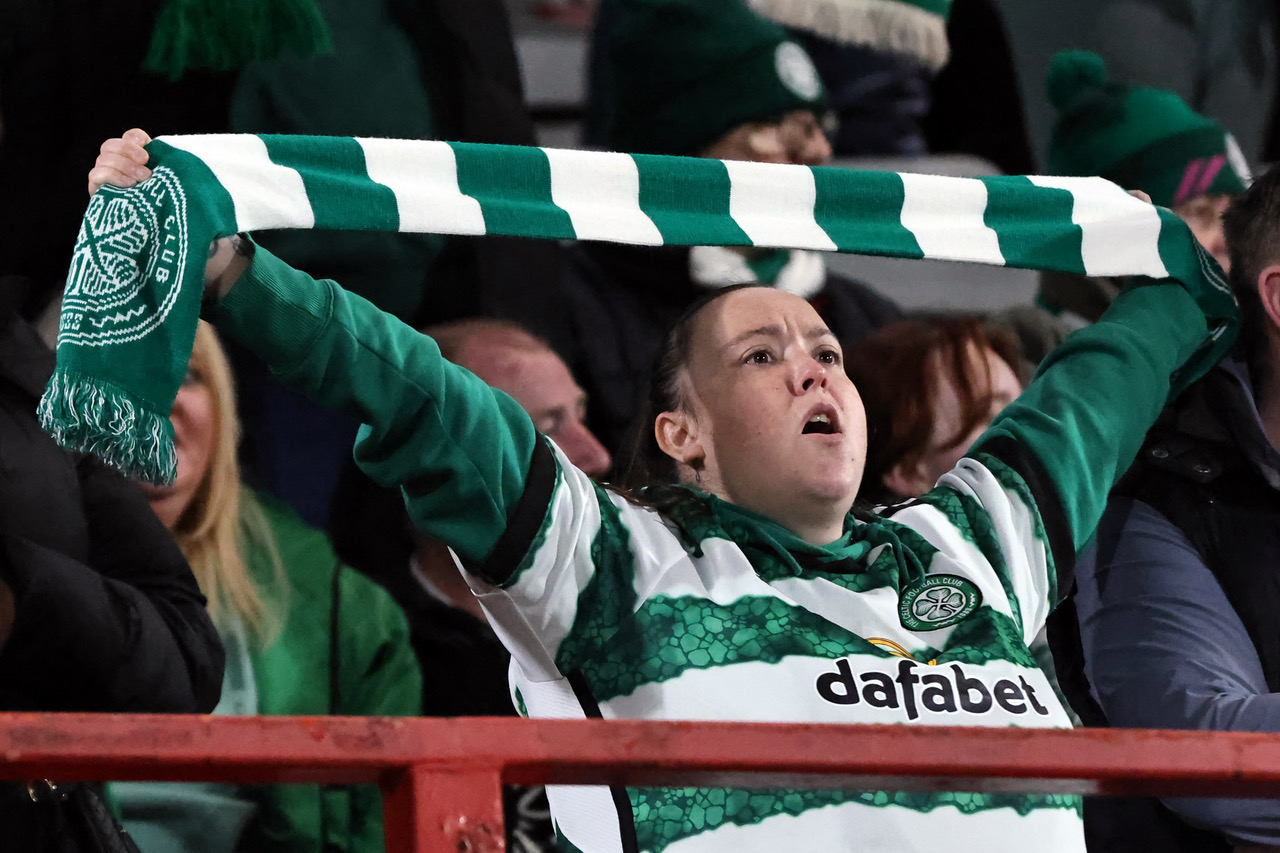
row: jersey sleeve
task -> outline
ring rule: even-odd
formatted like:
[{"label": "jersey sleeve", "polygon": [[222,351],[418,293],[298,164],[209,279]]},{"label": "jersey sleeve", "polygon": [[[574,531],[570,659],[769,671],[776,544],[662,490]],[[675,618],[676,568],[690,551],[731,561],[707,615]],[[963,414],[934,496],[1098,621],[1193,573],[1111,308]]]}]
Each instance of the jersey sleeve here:
[{"label": "jersey sleeve", "polygon": [[551,497],[541,527],[514,570],[498,584],[472,581],[472,588],[489,615],[491,623],[530,681],[539,682],[573,676],[585,661],[597,657],[627,629],[638,604],[640,590],[674,558],[679,545],[654,511],[638,506],[594,483],[588,476],[568,463],[559,450],[553,450],[556,468]]},{"label": "jersey sleeve", "polygon": [[[324,406],[350,414],[362,423],[355,450],[356,460],[376,483],[403,488],[410,515],[418,528],[452,545],[472,566],[489,566],[500,540],[515,546],[505,534],[510,527],[536,531],[547,506],[536,507],[538,495],[526,501],[531,470],[542,473],[544,494],[555,469],[544,442],[539,440],[527,415],[514,400],[444,359],[434,341],[331,281],[311,279],[258,247],[250,268],[209,314],[219,328],[256,353],[287,386]],[[501,560],[492,564],[494,573],[504,569]]]},{"label": "jersey sleeve", "polygon": [[1135,457],[1144,436],[1169,398],[1175,372],[1210,338],[1205,316],[1191,295],[1175,284],[1152,284],[1123,291],[1097,323],[1071,334],[1045,361],[1027,390],[998,416],[970,450],[970,456],[992,456],[1012,468],[1024,482],[1050,536],[1062,588],[1076,551],[1089,539],[1104,508],[1108,492]]}]

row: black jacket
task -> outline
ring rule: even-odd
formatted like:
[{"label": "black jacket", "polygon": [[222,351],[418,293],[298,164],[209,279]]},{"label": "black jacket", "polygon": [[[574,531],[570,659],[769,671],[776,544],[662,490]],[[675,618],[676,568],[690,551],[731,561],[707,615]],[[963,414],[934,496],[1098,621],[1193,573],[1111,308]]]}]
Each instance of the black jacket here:
[{"label": "black jacket", "polygon": [[219,700],[223,667],[222,646],[205,610],[205,601],[181,552],[134,485],[92,457],[67,455],[39,427],[34,410],[53,366],[53,355],[10,306],[0,305],[0,577],[13,589],[17,616],[11,637],[0,653],[0,710],[163,712],[209,712]]},{"label": "black jacket", "polygon": [[[646,396],[650,372],[666,331],[706,289],[690,280],[688,247],[643,247],[598,243],[581,243],[571,250],[572,263],[566,279],[565,294],[573,342],[565,357],[575,377],[589,395],[588,426],[613,453],[621,449]],[[828,273],[822,292],[810,300],[844,347],[902,315],[901,308],[865,285]]]},{"label": "black jacket", "polygon": [[[205,609],[205,601],[184,558],[135,485],[91,456],[74,456],[61,450],[39,427],[34,411],[54,363],[53,354],[16,312],[24,290],[11,279],[0,279],[0,577],[14,592],[16,618],[11,635],[0,651],[0,711],[209,712],[218,702],[224,665],[222,645]],[[5,849],[41,851],[59,849],[50,831],[55,808],[31,803],[25,782],[0,782],[0,817]]]}]

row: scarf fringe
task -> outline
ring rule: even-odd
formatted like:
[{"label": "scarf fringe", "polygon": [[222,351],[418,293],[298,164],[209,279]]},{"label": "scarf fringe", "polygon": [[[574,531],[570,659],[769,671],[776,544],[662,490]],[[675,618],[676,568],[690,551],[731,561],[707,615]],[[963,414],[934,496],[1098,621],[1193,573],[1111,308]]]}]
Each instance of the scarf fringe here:
[{"label": "scarf fringe", "polygon": [[942,16],[896,0],[749,0],[750,6],[760,14],[785,26],[801,29],[838,42],[869,47],[913,56],[934,72],[944,66],[949,58],[949,47],[946,34],[946,19]]},{"label": "scarf fringe", "polygon": [[167,416],[162,417],[117,388],[86,376],[67,375],[60,370],[55,370],[40,401],[37,412],[42,427],[66,450],[93,454],[126,474],[156,485],[170,485],[175,478],[177,461],[172,426]]}]

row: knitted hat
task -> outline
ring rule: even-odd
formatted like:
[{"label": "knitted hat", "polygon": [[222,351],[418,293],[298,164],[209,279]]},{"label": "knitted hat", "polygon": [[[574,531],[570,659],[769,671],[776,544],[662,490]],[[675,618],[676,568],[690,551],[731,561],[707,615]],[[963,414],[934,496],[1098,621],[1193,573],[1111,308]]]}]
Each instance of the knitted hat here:
[{"label": "knitted hat", "polygon": [[946,64],[949,50],[946,32],[946,23],[953,0],[748,0],[752,8],[764,16],[785,26],[807,31],[830,40],[911,56],[933,71]]},{"label": "knitted hat", "polygon": [[1110,81],[1103,60],[1093,52],[1063,51],[1054,58],[1047,80],[1048,97],[1060,112],[1049,141],[1046,164],[1053,174],[1072,176],[1102,176],[1128,189],[1143,190],[1159,205],[1170,207],[1210,194],[1235,194],[1244,191],[1252,177],[1234,138],[1216,121],[1196,113],[1174,92]]},{"label": "knitted hat", "polygon": [[603,143],[616,151],[679,155],[696,154],[739,124],[767,120],[798,109],[819,109],[825,107],[825,91],[809,56],[780,27],[752,12],[741,0],[608,0],[601,6],[594,60],[596,64],[592,108],[603,113],[590,118],[603,132]]}]

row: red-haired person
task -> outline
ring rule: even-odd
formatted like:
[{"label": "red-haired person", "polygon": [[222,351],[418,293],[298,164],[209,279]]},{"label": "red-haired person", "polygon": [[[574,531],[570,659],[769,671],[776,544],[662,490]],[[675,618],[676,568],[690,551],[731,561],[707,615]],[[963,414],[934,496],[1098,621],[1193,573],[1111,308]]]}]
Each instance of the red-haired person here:
[{"label": "red-haired person", "polygon": [[861,496],[874,503],[888,503],[925,494],[956,464],[995,416],[1022,392],[1022,357],[1016,339],[1008,332],[973,317],[918,317],[892,323],[853,345],[846,353],[846,370],[864,400],[868,427],[868,447]]}]

